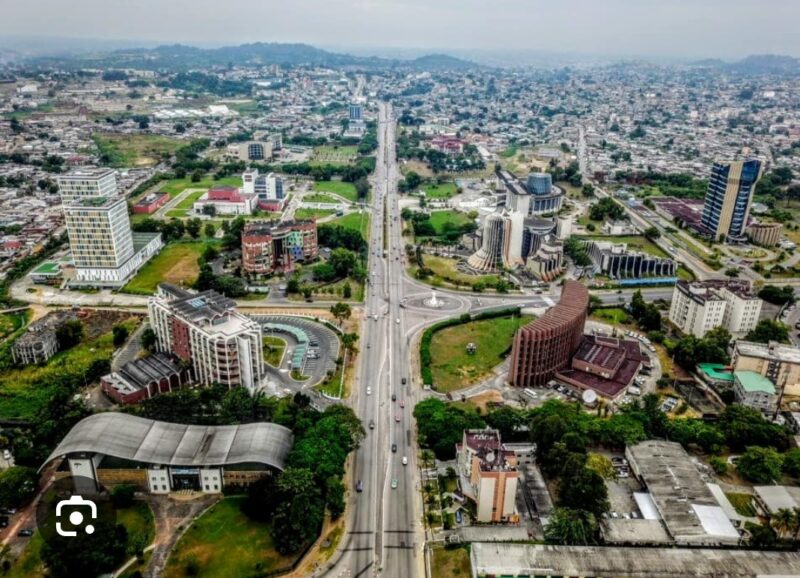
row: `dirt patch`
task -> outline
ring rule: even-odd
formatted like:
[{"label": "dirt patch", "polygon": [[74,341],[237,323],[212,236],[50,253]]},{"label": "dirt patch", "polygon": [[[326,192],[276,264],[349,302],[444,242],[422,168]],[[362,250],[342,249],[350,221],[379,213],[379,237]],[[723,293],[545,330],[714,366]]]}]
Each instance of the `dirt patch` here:
[{"label": "dirt patch", "polygon": [[503,403],[502,393],[492,390],[477,395],[469,398],[467,401],[472,405],[476,407],[481,414],[487,413],[489,403]]}]

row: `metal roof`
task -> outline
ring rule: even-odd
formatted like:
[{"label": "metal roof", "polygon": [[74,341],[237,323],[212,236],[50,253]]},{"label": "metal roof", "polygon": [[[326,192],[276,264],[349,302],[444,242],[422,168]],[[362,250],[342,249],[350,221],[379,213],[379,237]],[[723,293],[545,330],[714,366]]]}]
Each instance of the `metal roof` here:
[{"label": "metal roof", "polygon": [[293,443],[293,435],[288,428],[272,423],[259,423],[225,426],[204,426],[167,423],[115,412],[104,412],[87,417],[74,426],[41,467],[59,457],[75,453],[91,452],[143,463],[177,466],[221,466],[245,463],[261,463],[281,470],[285,468],[287,457]]},{"label": "metal roof", "polygon": [[742,371],[735,371],[734,374],[735,379],[747,393],[757,392],[761,392],[773,395],[776,393],[774,384],[770,380],[758,373],[747,370]]}]

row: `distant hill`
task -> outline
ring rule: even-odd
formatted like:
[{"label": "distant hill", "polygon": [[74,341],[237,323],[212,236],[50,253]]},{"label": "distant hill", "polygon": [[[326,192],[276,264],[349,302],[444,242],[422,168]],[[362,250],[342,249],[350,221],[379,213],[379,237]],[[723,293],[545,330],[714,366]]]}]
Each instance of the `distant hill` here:
[{"label": "distant hill", "polygon": [[406,68],[418,70],[462,70],[479,67],[472,62],[441,54],[425,56],[412,60],[389,59],[376,57],[357,56],[327,51],[306,44],[292,43],[253,43],[212,49],[206,49],[183,45],[167,45],[149,49],[143,48],[116,50],[111,52],[87,54],[70,57],[43,57],[31,59],[33,63],[46,66],[59,64],[63,66],[84,67],[126,68],[182,70],[213,66],[257,66],[275,64],[286,66],[319,66],[369,68]]},{"label": "distant hill", "polygon": [[694,66],[708,67],[722,70],[737,74],[748,75],[773,74],[800,75],[800,59],[784,55],[764,54],[766,55],[752,55],[736,62],[726,62],[716,59],[710,59],[694,62]]}]

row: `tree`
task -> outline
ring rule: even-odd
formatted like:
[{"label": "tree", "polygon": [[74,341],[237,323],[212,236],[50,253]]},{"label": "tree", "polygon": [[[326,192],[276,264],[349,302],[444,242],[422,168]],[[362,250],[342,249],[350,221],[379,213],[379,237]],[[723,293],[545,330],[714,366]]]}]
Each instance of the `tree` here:
[{"label": "tree", "polygon": [[214,237],[216,233],[216,228],[214,224],[212,223],[207,223],[204,227],[204,235],[208,238],[214,238]]},{"label": "tree", "polygon": [[660,231],[656,227],[652,226],[647,228],[644,232],[644,236],[649,240],[653,241],[661,237]]},{"label": "tree", "polygon": [[104,520],[98,520],[94,523],[95,531],[91,534],[78,532],[77,536],[48,540],[42,544],[41,557],[54,577],[69,578],[77,576],[96,576],[109,573],[118,567],[125,557],[128,539],[127,531],[121,523],[115,526]]},{"label": "tree", "polygon": [[738,277],[740,273],[740,269],[737,267],[730,267],[725,270],[725,275],[730,278],[734,278]]},{"label": "tree", "polygon": [[317,537],[324,517],[324,505],[320,488],[310,470],[303,468],[288,467],[276,480],[276,492],[278,496],[278,504],[272,519],[273,537],[278,551],[285,555],[298,552]]},{"label": "tree", "polygon": [[775,546],[777,539],[775,532],[771,526],[758,524],[746,521],[745,528],[751,536],[748,542],[749,546],[756,549],[767,549],[772,548]]},{"label": "tree", "polygon": [[197,239],[200,234],[202,224],[199,218],[193,218],[186,221],[185,228],[188,235],[193,239]]},{"label": "tree", "polygon": [[604,455],[595,453],[589,453],[586,462],[586,467],[600,475],[605,480],[610,480],[616,478],[616,472],[610,458]]},{"label": "tree", "polygon": [[117,325],[112,328],[113,340],[113,344],[115,348],[119,348],[127,341],[129,334],[129,330],[123,325]]},{"label": "tree", "polygon": [[1,472],[0,473],[0,505],[6,508],[15,508],[20,506],[32,498],[36,493],[38,481],[38,473],[32,468],[17,466],[13,466]]},{"label": "tree", "polygon": [[142,348],[150,352],[154,352],[157,344],[157,337],[153,329],[148,326],[142,333],[140,339],[140,343]]},{"label": "tree", "polygon": [[451,459],[455,457],[455,444],[461,441],[464,429],[484,428],[485,423],[474,409],[461,407],[449,404],[436,398],[429,398],[415,405],[413,412],[417,422],[420,445],[433,450],[438,459]]},{"label": "tree", "polygon": [[745,340],[763,343],[769,343],[770,341],[785,342],[789,342],[788,333],[788,327],[778,321],[770,319],[763,319],[757,323],[755,328],[748,333]]},{"label": "tree", "polygon": [[772,448],[752,446],[747,448],[744,454],[737,459],[736,467],[740,474],[750,481],[757,483],[764,484],[771,483],[780,478],[782,463],[782,456]]},{"label": "tree", "polygon": [[345,489],[341,480],[335,477],[330,477],[326,482],[326,493],[325,491],[327,506],[332,519],[336,520],[345,512]]},{"label": "tree", "polygon": [[596,471],[587,467],[582,467],[573,475],[562,475],[558,488],[558,502],[561,507],[586,510],[597,517],[608,510],[609,506],[607,489],[602,476]]},{"label": "tree", "polygon": [[795,478],[800,478],[800,448],[794,448],[785,453],[783,457],[783,471],[787,474]]},{"label": "tree", "polygon": [[118,484],[111,489],[110,498],[115,508],[127,508],[133,505],[136,486],[129,484]]},{"label": "tree", "polygon": [[352,354],[357,351],[356,345],[358,342],[359,337],[357,333],[346,333],[341,336],[342,344],[346,350]]},{"label": "tree", "polygon": [[324,283],[332,281],[336,278],[336,271],[330,263],[321,263],[314,266],[312,270],[313,279]]},{"label": "tree", "polygon": [[214,261],[219,255],[219,251],[214,245],[208,244],[205,248],[202,254],[202,260],[206,263],[210,263]]},{"label": "tree", "polygon": [[788,508],[781,508],[773,513],[770,519],[770,524],[781,538],[788,534],[792,534],[796,523],[794,511]]},{"label": "tree", "polygon": [[357,255],[353,251],[343,248],[337,248],[332,251],[328,262],[332,266],[335,271],[337,276],[341,278],[347,277],[355,268],[357,263]]},{"label": "tree", "polygon": [[356,189],[358,199],[362,200],[366,199],[369,193],[370,187],[368,180],[364,176],[353,182]]},{"label": "tree", "polygon": [[348,299],[352,298],[352,288],[349,282],[345,282],[342,288],[342,294],[343,298]]},{"label": "tree", "polygon": [[554,510],[545,529],[545,539],[550,543],[569,545],[588,545],[597,543],[598,524],[595,517],[589,512],[582,510],[559,507]]},{"label": "tree", "polygon": [[340,325],[344,322],[343,321],[350,318],[352,311],[351,307],[348,303],[342,302],[338,302],[331,306],[330,311],[332,314],[338,321]]},{"label": "tree", "polygon": [[83,324],[78,319],[73,319],[67,321],[56,329],[56,337],[60,350],[66,350],[78,344],[83,337]]},{"label": "tree", "polygon": [[766,285],[758,292],[758,297],[764,300],[777,305],[781,305],[793,303],[795,302],[794,288],[791,286],[778,287],[773,285]]},{"label": "tree", "polygon": [[712,456],[709,460],[709,464],[717,475],[725,475],[728,470],[728,465],[727,461],[723,458],[718,456]]},{"label": "tree", "polygon": [[588,183],[582,186],[581,193],[584,197],[591,198],[595,196],[595,188],[592,184]]},{"label": "tree", "polygon": [[632,316],[636,319],[640,319],[644,314],[646,308],[646,304],[643,297],[641,290],[637,289],[634,293],[632,297],[630,305],[630,309]]}]

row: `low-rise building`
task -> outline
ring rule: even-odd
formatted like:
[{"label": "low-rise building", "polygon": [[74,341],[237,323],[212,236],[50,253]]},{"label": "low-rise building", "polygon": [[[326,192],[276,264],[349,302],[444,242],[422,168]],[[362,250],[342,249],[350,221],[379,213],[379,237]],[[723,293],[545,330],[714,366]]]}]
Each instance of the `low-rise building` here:
[{"label": "low-rise building", "polygon": [[597,272],[608,276],[613,279],[639,278],[646,277],[674,277],[677,270],[677,263],[671,259],[628,250],[626,243],[615,243],[607,241],[599,241],[595,240],[587,242],[587,252]]},{"label": "low-rise building", "polygon": [[648,440],[626,448],[626,454],[631,470],[647,490],[659,516],[674,542],[679,545],[704,546],[716,545],[723,546],[733,546],[739,543],[740,535],[686,451],[679,443],[666,441]]},{"label": "low-rise building", "polygon": [[59,327],[68,321],[77,318],[77,314],[70,310],[61,310],[52,312],[31,324],[26,332],[21,335],[12,345],[12,356],[15,363],[23,365],[44,363],[57,353],[59,349],[56,332]]},{"label": "low-rise building", "polygon": [[759,319],[763,301],[753,294],[750,282],[746,280],[709,280],[691,282],[679,281],[675,286],[669,312],[669,318],[682,332],[702,338],[708,331],[717,327],[723,327],[735,335],[745,334],[755,328]]},{"label": "low-rise building", "polygon": [[119,370],[106,375],[101,378],[101,385],[104,392],[117,403],[125,405],[138,403],[144,399],[148,399],[160,393],[170,392],[188,382],[190,378],[188,367],[183,366],[170,356],[164,353],[157,352],[152,355],[134,360],[123,365]]},{"label": "low-rise building", "polygon": [[644,360],[639,343],[634,341],[601,336],[588,335],[583,337],[581,343],[571,359],[570,366],[556,373],[556,379],[573,386],[583,391],[590,390],[607,399],[616,400],[622,397],[635,378]]},{"label": "low-rise building", "polygon": [[168,193],[162,192],[156,192],[147,195],[138,201],[132,208],[134,214],[152,214],[165,205],[169,201],[170,197]]},{"label": "low-rise building", "polygon": [[765,413],[770,413],[774,412],[777,406],[777,398],[775,385],[767,378],[756,372],[744,370],[745,371],[734,371],[733,390],[737,403],[759,410]]},{"label": "low-rise building", "polygon": [[459,480],[462,493],[476,503],[476,521],[481,522],[519,522],[519,516],[516,510],[516,494],[518,481],[517,458],[514,451],[505,447],[501,440],[499,431],[487,428],[479,430],[467,430],[463,432],[462,442],[456,445]]},{"label": "low-rise building", "polygon": [[775,342],[771,342],[767,344],[738,340],[734,341],[731,365],[734,371],[752,371],[765,377],[776,386],[781,395],[800,396],[800,348]]},{"label": "low-rise building", "polygon": [[242,193],[237,187],[225,186],[215,186],[205,193],[194,203],[193,210],[196,214],[209,214],[209,209],[206,207],[213,207],[213,213],[220,215],[251,215],[256,206],[257,197],[253,194]]},{"label": "low-rise building", "polygon": [[746,234],[753,243],[767,247],[773,247],[779,244],[783,227],[781,223],[751,223],[746,230]]}]

